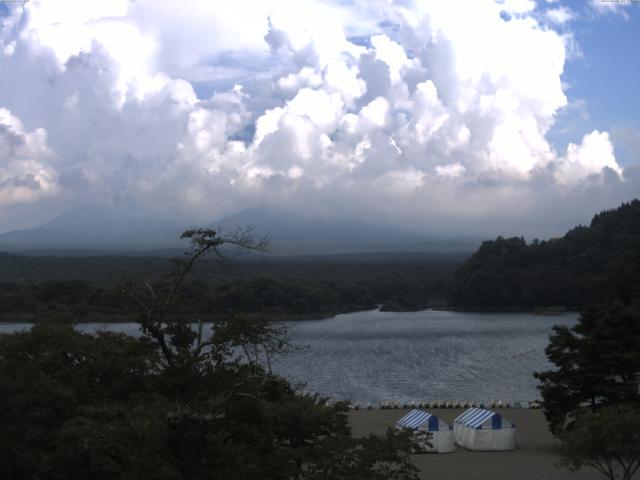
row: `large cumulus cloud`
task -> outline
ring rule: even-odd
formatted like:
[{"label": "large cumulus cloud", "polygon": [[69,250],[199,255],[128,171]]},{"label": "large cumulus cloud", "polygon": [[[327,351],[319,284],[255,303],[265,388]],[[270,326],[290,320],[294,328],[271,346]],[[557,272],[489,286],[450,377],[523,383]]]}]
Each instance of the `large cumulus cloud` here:
[{"label": "large cumulus cloud", "polygon": [[316,214],[358,216],[373,221],[390,221],[434,234],[556,233],[600,208],[609,207],[633,194],[639,178],[633,167],[622,170],[607,131],[584,132],[583,141],[555,150],[546,135],[568,102],[561,77],[573,41],[566,28],[557,32],[558,15],[544,15],[535,2],[479,0],[465,3],[464,13],[455,2],[410,0],[339,3],[313,1],[227,2],[196,2],[189,7],[163,1],[31,2],[11,6],[11,14],[2,19],[0,42],[0,220],[9,223],[31,211],[59,210],[86,203],[117,204],[157,213],[186,215],[195,220],[209,220],[258,203],[270,203]]}]

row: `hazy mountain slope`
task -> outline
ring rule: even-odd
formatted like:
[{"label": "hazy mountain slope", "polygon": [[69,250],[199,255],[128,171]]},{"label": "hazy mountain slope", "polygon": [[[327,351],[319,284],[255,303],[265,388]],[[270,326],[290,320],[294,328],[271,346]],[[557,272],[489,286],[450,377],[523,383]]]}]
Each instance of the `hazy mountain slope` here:
[{"label": "hazy mountain slope", "polygon": [[134,214],[104,208],[81,208],[71,210],[48,222],[33,228],[8,232],[0,235],[0,248],[5,250],[60,249],[130,250],[181,247],[179,236],[185,227],[180,223],[175,221],[149,218]]},{"label": "hazy mountain slope", "polygon": [[420,235],[393,227],[384,227],[371,225],[355,220],[340,220],[301,216],[285,210],[279,210],[263,207],[257,207],[247,209],[225,218],[215,223],[228,229],[244,225],[252,225],[258,234],[267,234],[275,241],[315,243],[357,243],[376,242],[405,243],[410,241],[417,242],[425,239]]},{"label": "hazy mountain slope", "polygon": [[396,251],[415,252],[472,252],[480,241],[468,239],[437,240],[393,226],[374,225],[351,219],[331,219],[302,216],[288,211],[262,207],[249,208],[215,223],[230,231],[239,226],[250,225],[254,227],[257,235],[268,235],[271,241],[271,253],[279,255],[319,255],[364,252],[392,252]]},{"label": "hazy mountain slope", "polygon": [[[256,206],[210,223],[228,232],[240,227],[253,226],[257,235],[270,237],[270,255],[313,255],[369,252],[471,252],[479,243],[472,240],[435,240],[391,226],[377,226],[354,220],[341,220],[306,217],[288,211]],[[103,208],[73,209],[45,224],[33,228],[0,234],[0,250],[15,251],[44,250],[48,253],[56,249],[71,249],[86,254],[87,249],[102,251],[133,251],[182,248],[185,244],[179,240],[180,233],[193,225],[171,220],[149,218],[137,213]]]}]

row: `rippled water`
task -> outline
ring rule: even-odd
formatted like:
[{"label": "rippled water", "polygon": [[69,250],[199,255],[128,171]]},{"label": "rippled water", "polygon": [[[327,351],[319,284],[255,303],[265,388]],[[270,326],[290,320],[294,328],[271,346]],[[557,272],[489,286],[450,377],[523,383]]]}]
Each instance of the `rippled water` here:
[{"label": "rippled water", "polygon": [[539,397],[532,372],[549,368],[544,352],[552,325],[561,323],[570,325],[576,322],[576,314],[549,317],[531,314],[501,314],[430,311],[399,313],[369,311],[337,316],[331,319],[311,322],[291,322],[293,338],[309,348],[279,360],[275,369],[292,380],[306,382],[307,389],[333,398],[376,403],[381,400],[478,400],[529,401]]},{"label": "rippled water", "polygon": [[[330,319],[314,321],[288,322],[294,342],[307,347],[275,361],[274,370],[293,381],[307,384],[305,389],[338,399],[377,403],[382,400],[468,400],[485,401],[496,400],[525,402],[539,397],[532,372],[549,368],[544,352],[552,325],[576,323],[576,314],[549,317],[530,314],[505,314],[429,311],[401,313],[368,311],[336,316]],[[137,324],[80,324],[79,329],[91,332],[102,327],[137,335],[139,331]],[[0,332],[15,331],[25,324],[0,324]]]}]

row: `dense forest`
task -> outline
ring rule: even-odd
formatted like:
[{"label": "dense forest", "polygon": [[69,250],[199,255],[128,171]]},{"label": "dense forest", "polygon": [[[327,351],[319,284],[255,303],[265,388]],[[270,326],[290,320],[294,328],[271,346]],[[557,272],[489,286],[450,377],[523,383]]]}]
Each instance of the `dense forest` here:
[{"label": "dense forest", "polygon": [[[377,307],[394,311],[415,310],[444,305],[450,280],[466,256],[451,254],[442,255],[430,254],[367,254],[329,257],[311,257],[294,259],[264,258],[244,259],[222,265],[199,265],[181,291],[180,313],[194,314],[206,319],[213,315],[242,313],[262,313],[281,319],[315,318]],[[127,282],[141,278],[149,279],[157,290],[166,289],[164,273],[172,267],[172,259],[159,257],[99,256],[89,257],[36,257],[0,254],[0,319],[38,321],[54,318],[71,318],[77,321],[122,321],[131,309],[130,300],[121,293]]]},{"label": "dense forest", "polygon": [[594,216],[589,226],[579,226],[569,231],[564,237],[545,241],[534,240],[530,245],[522,238],[499,238],[483,243],[476,253],[471,256],[455,274],[450,286],[449,298],[450,304],[455,307],[478,308],[493,308],[516,307],[522,308],[557,307],[579,308],[588,304],[604,302],[615,297],[626,303],[640,296],[640,200],[634,200],[615,209],[602,212]]}]

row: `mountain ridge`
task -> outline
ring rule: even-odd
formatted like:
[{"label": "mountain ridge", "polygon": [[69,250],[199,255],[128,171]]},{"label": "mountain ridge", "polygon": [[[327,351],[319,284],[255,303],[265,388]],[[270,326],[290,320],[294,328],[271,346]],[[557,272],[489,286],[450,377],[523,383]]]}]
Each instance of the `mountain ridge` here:
[{"label": "mountain ridge", "polygon": [[[271,242],[269,255],[326,255],[384,251],[423,252],[472,252],[479,242],[471,239],[438,240],[393,226],[372,225],[358,220],[327,218],[301,215],[290,211],[261,206],[243,210],[210,223],[215,228],[231,231],[238,227],[252,226],[256,235],[269,237]],[[183,249],[187,246],[186,242],[179,239],[181,233],[192,226],[175,220],[144,216],[140,213],[108,208],[84,207],[67,211],[51,220],[32,228],[12,231],[0,234],[0,249],[13,252],[64,251],[128,252]]]}]

